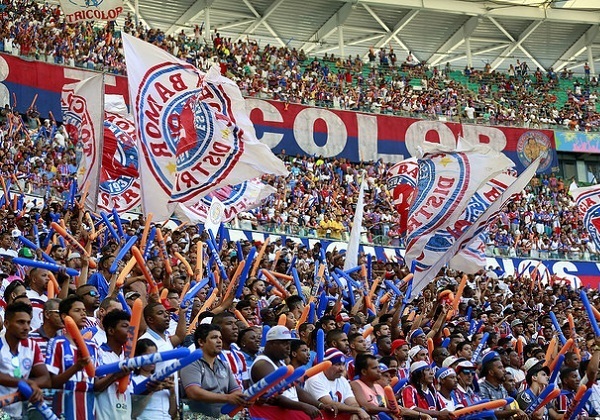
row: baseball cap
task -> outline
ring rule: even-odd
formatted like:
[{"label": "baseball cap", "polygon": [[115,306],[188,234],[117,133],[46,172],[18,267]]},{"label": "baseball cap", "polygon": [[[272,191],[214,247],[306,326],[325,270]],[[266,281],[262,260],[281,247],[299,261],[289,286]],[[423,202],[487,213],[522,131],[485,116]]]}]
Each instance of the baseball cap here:
[{"label": "baseball cap", "polygon": [[456,376],[456,373],[454,369],[447,367],[443,367],[439,369],[438,369],[436,373],[435,374],[435,378],[439,381],[443,380],[444,379],[449,376],[453,376],[452,375]]},{"label": "baseball cap", "polygon": [[408,353],[409,358],[412,359],[417,355],[417,353],[423,349],[425,348],[423,347],[418,345],[411,348]]},{"label": "baseball cap", "polygon": [[292,339],[290,330],[286,326],[277,325],[270,329],[268,333],[267,332],[266,342],[272,341],[285,340],[290,340]]},{"label": "baseball cap", "polygon": [[418,371],[425,369],[430,368],[430,364],[424,361],[419,361],[412,363],[410,367],[410,372],[411,374]]},{"label": "baseball cap", "polygon": [[132,299],[138,297],[142,296],[141,295],[139,292],[135,291],[131,291],[127,293],[126,292],[125,298],[128,299]]},{"label": "baseball cap", "polygon": [[383,363],[380,363],[379,366],[379,371],[380,369],[381,373],[390,372],[391,376],[395,376],[397,372],[397,369],[388,367],[388,366]]},{"label": "baseball cap", "polygon": [[546,366],[544,366],[542,361],[534,357],[530,357],[526,362],[523,367],[523,369],[528,377],[530,377],[541,371],[545,371],[549,375],[551,370]]},{"label": "baseball cap", "polygon": [[513,328],[519,325],[522,325],[523,323],[524,322],[520,319],[516,319],[511,322],[511,328]]},{"label": "baseball cap", "polygon": [[346,358],[342,352],[336,348],[330,348],[325,351],[324,357],[323,361],[331,361],[332,364],[337,364],[346,362]]},{"label": "baseball cap", "polygon": [[417,328],[417,329],[413,331],[410,335],[410,338],[409,338],[411,342],[418,337],[425,334],[423,330],[421,328]]},{"label": "baseball cap", "polygon": [[13,238],[17,238],[21,236],[22,234],[22,232],[18,229],[16,228],[12,230],[11,235]]},{"label": "baseball cap", "polygon": [[443,360],[442,366],[445,368],[449,367],[453,364],[458,360],[458,357],[452,355],[447,357]]},{"label": "baseball cap", "polygon": [[347,313],[341,312],[336,316],[336,322],[347,322],[351,319]]},{"label": "baseball cap", "polygon": [[409,345],[408,344],[404,339],[397,339],[393,341],[391,345],[391,353],[394,353],[395,350],[405,345]]},{"label": "baseball cap", "polygon": [[467,360],[465,360],[457,364],[456,371],[458,373],[465,369],[474,369],[474,367],[473,363]]},{"label": "baseball cap", "polygon": [[27,247],[24,247],[19,250],[18,255],[20,257],[28,258],[29,259],[33,259],[35,256],[31,249]]},{"label": "baseball cap", "polygon": [[73,259],[80,258],[81,258],[81,254],[76,252],[71,252],[73,253],[70,253],[67,259],[67,261],[69,261]]},{"label": "baseball cap", "polygon": [[484,355],[482,359],[482,365],[484,365],[492,361],[497,358],[499,359],[500,358],[499,354],[495,351],[490,351]]}]

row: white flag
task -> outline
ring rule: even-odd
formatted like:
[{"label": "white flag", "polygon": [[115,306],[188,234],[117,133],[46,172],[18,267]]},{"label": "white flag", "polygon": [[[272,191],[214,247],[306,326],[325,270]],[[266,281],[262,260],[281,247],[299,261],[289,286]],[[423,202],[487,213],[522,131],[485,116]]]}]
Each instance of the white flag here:
[{"label": "white flag", "polygon": [[[145,157],[139,162],[142,188],[142,206],[145,213],[153,213],[155,221],[167,220],[182,202],[193,206],[201,198],[217,188],[238,184],[267,172],[282,175],[287,174],[284,163],[274,157],[270,150],[255,139],[254,128],[248,116],[243,98],[235,83],[219,74],[215,68],[207,75],[191,65],[174,57],[161,49],[129,35],[122,34],[127,67],[129,88],[134,117],[138,128],[138,138],[140,153]],[[245,168],[239,165],[245,160],[244,153],[246,149],[262,151],[252,155],[255,161]]]},{"label": "white flag", "polygon": [[418,281],[413,281],[413,287],[410,298],[412,298],[418,295],[437,274],[442,267],[449,262],[452,257],[459,251],[470,245],[486,228],[489,222],[492,218],[497,216],[502,209],[513,195],[521,192],[527,185],[535,174],[539,166],[543,156],[539,156],[507,189],[497,198],[490,205],[477,219],[474,223],[464,223],[461,227],[461,231],[447,251],[432,265],[422,272]]},{"label": "white flag", "polygon": [[103,132],[103,75],[100,74],[76,83],[64,85],[61,94],[61,108],[65,127],[71,138],[77,140],[77,147],[82,149],[82,154],[77,164],[77,181],[80,192],[89,181],[89,192],[85,205],[94,212],[97,208],[97,203]]},{"label": "white flag", "polygon": [[576,202],[583,221],[584,228],[588,231],[590,237],[593,241],[597,249],[600,249],[600,185],[593,185],[593,186],[578,188],[573,188],[570,192],[575,202]]},{"label": "white flag", "polygon": [[347,250],[346,251],[346,256],[344,264],[344,270],[346,270],[358,266],[358,255],[361,231],[362,227],[364,208],[364,198],[365,180],[364,177],[360,185],[360,189],[352,226]]}]

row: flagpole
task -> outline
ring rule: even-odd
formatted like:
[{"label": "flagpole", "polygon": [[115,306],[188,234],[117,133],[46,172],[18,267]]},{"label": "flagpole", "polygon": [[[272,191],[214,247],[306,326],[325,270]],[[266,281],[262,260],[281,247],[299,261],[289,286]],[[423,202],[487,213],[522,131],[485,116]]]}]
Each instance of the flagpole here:
[{"label": "flagpole", "polygon": [[97,171],[96,175],[97,181],[95,184],[95,194],[91,194],[87,197],[91,197],[92,203],[91,208],[94,212],[98,212],[97,204],[98,206],[99,188],[100,182],[104,143],[104,131],[105,109],[105,72],[102,73],[101,94],[101,117],[100,130],[98,134],[99,138],[98,140],[97,159]]}]

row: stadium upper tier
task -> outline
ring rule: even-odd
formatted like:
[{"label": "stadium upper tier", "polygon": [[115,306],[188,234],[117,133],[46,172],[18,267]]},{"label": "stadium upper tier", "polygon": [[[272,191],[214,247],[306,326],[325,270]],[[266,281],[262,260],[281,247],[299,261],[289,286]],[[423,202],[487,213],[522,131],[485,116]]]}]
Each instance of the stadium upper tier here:
[{"label": "stadium upper tier", "polygon": [[[597,100],[598,78],[588,73],[580,79],[565,69],[559,75],[551,69],[544,73],[518,60],[505,72],[491,71],[488,63],[483,69],[467,68],[459,72],[448,64],[432,68],[411,58],[399,59],[392,49],[369,50],[365,61],[358,57],[341,58],[326,54],[317,60],[295,49],[260,46],[252,42],[234,41],[216,34],[207,42],[196,29],[190,36],[183,32],[167,37],[162,31],[136,26],[129,15],[125,20],[123,30],[157,45],[204,70],[217,61],[226,74],[237,81],[244,94],[311,105],[370,112],[500,125],[597,131],[600,125]],[[119,29],[111,22],[101,29],[88,24],[68,25],[62,23],[58,7],[23,1],[13,1],[2,9],[3,18],[0,24],[0,51],[47,62],[119,74],[126,74]]]}]

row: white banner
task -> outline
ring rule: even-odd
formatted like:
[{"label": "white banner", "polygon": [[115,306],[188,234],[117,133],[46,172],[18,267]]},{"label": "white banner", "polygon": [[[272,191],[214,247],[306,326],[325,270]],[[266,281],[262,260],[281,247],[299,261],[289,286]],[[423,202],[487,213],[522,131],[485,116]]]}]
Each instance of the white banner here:
[{"label": "white banner", "polygon": [[60,0],[61,7],[65,16],[66,22],[70,24],[86,21],[96,21],[98,20],[113,21],[123,12],[124,1],[120,0]]},{"label": "white banner", "polygon": [[76,139],[77,147],[83,151],[77,167],[77,179],[79,191],[82,191],[89,181],[89,193],[85,203],[91,210],[96,211],[97,205],[101,150],[102,150],[103,125],[103,75],[100,74],[79,82],[63,86],[61,94],[61,106],[64,124],[71,139]]}]

